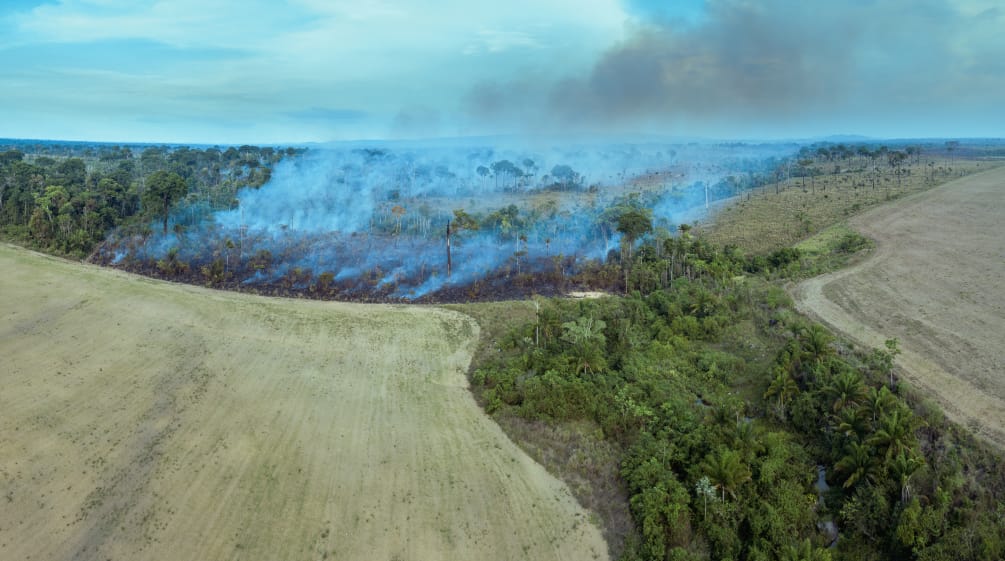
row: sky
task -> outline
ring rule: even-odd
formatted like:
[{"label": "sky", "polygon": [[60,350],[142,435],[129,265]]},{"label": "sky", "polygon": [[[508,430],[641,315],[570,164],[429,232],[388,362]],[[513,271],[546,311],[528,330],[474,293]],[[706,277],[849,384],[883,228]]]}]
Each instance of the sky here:
[{"label": "sky", "polygon": [[806,138],[848,134],[881,138],[1000,137],[1005,129],[1005,7],[999,0],[508,0],[504,2],[421,0],[6,0],[0,3],[0,137],[103,141],[229,144],[277,144],[362,139],[396,139],[499,135],[523,137],[645,135],[731,139]]}]

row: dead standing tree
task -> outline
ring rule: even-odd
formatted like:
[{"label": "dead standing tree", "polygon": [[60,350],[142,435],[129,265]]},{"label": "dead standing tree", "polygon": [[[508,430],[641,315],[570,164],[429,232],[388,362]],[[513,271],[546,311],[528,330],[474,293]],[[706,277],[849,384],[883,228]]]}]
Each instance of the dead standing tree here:
[{"label": "dead standing tree", "polygon": [[477,220],[462,209],[455,209],[453,212],[454,216],[453,220],[448,219],[446,227],[446,242],[447,264],[447,277],[450,277],[452,269],[451,240],[453,235],[456,235],[461,229],[474,230],[479,230],[480,226]]}]

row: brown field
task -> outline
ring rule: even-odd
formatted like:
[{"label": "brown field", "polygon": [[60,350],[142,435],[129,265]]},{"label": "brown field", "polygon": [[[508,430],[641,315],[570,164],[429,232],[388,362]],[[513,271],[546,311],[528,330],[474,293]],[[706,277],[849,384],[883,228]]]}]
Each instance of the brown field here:
[{"label": "brown field", "polygon": [[564,486],[509,441],[475,404],[464,376],[480,330],[468,316],[442,309],[344,304],[271,299],[177,285],[62,261],[0,244],[0,559],[86,560],[269,559],[405,560],[418,559],[607,559],[602,536]]},{"label": "brown field", "polygon": [[709,223],[700,225],[708,240],[719,245],[733,244],[753,253],[764,253],[790,246],[801,240],[863,211],[889,201],[923,191],[962,175],[983,171],[1001,163],[993,161],[957,160],[951,164],[947,161],[936,167],[933,180],[930,169],[924,163],[904,167],[909,173],[898,178],[885,173],[881,176],[862,168],[860,164],[850,164],[840,173],[830,173],[811,179],[800,178],[783,181],[776,186],[772,184],[721,203]]},{"label": "brown field", "polygon": [[793,289],[798,308],[864,345],[882,348],[884,339],[897,338],[904,353],[896,361],[907,381],[942,404],[948,416],[1005,449],[1005,241],[1005,167],[959,179],[854,217],[848,225],[877,241],[875,254],[855,266],[803,282]]}]

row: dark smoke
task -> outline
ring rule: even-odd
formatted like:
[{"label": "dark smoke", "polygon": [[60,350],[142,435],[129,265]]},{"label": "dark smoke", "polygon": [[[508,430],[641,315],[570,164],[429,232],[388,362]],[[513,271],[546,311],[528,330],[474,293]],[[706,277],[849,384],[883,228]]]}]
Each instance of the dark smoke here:
[{"label": "dark smoke", "polygon": [[693,24],[648,16],[634,23],[623,41],[608,48],[586,73],[568,73],[556,64],[553,74],[480,83],[472,87],[464,100],[469,115],[475,122],[490,125],[521,123],[525,130],[609,132],[652,131],[707,135],[725,131],[734,138],[737,131],[755,139],[809,121],[828,128],[817,134],[835,133],[828,127],[897,118],[940,101],[965,107],[993,107],[988,81],[1003,85],[992,69],[998,67],[1003,54],[999,41],[989,50],[987,36],[1003,18],[995,9],[969,16],[960,6],[944,0],[893,0],[825,3],[784,0],[709,0],[703,17]]}]

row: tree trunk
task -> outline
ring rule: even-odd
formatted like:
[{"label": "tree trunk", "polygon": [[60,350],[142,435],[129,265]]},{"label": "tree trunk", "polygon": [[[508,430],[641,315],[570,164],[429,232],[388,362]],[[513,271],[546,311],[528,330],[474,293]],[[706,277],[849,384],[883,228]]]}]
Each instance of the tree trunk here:
[{"label": "tree trunk", "polygon": [[169,206],[169,201],[165,198],[164,202],[163,215],[163,234],[166,235],[167,231],[168,218],[170,205]]},{"label": "tree trunk", "polygon": [[451,223],[449,219],[446,228],[446,242],[447,264],[447,277],[449,278],[451,274],[452,263],[451,262]]}]

